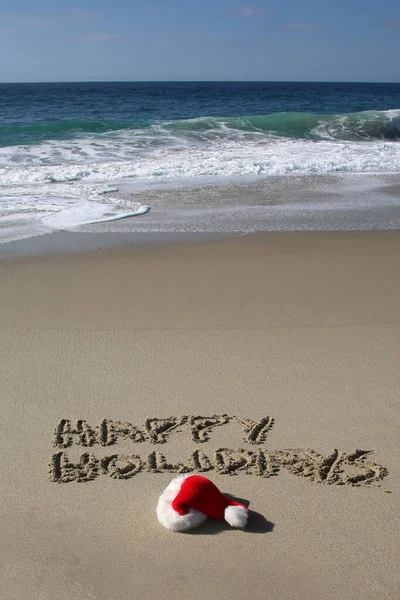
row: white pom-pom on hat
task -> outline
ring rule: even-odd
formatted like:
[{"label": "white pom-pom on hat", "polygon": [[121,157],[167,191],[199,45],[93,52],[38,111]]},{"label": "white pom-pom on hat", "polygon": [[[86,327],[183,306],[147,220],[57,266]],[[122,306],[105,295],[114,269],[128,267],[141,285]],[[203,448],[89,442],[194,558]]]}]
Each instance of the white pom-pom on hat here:
[{"label": "white pom-pom on hat", "polygon": [[249,513],[247,509],[243,506],[229,506],[225,509],[224,516],[226,521],[234,528],[243,529],[247,526]]}]

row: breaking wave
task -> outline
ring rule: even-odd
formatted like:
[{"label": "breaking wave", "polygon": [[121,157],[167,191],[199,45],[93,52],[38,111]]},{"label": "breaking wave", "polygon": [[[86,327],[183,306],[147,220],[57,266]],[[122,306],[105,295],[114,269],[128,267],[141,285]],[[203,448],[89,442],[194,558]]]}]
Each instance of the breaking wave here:
[{"label": "breaking wave", "polygon": [[260,134],[265,136],[317,140],[325,139],[349,141],[372,140],[400,140],[400,109],[396,110],[380,111],[373,110],[344,114],[322,115],[300,112],[286,112],[240,117],[204,117],[161,122],[141,120],[127,121],[115,120],[35,122],[22,124],[17,123],[0,126],[0,146],[4,146],[37,143],[50,140],[66,140],[83,136],[125,131],[129,131],[134,135],[146,134],[153,137],[171,135],[203,139],[217,136],[223,137],[230,136],[235,132],[241,133]]}]

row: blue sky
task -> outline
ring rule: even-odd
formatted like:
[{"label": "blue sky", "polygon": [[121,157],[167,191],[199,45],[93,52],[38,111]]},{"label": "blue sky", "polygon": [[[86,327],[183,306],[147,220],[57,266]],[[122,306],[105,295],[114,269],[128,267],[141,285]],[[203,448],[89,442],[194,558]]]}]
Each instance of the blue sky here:
[{"label": "blue sky", "polygon": [[48,0],[0,0],[0,82],[30,81],[161,80],[277,80],[336,81],[400,81],[400,0],[261,0],[252,2],[229,0],[88,0],[80,4],[58,3]]}]

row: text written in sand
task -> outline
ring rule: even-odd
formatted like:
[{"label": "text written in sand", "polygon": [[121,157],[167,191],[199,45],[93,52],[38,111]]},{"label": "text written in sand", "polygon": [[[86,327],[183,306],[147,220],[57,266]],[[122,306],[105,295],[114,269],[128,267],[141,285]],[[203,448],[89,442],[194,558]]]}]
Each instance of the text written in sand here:
[{"label": "text written in sand", "polygon": [[[74,423],[66,419],[61,420],[55,429],[53,445],[63,450],[53,454],[49,467],[49,476],[52,481],[59,483],[91,481],[102,475],[117,479],[129,479],[141,472],[160,473],[182,473],[215,471],[220,474],[235,475],[242,473],[267,478],[276,475],[283,469],[291,474],[307,478],[316,483],[359,486],[379,482],[387,473],[386,469],[370,460],[371,451],[359,450],[349,453],[334,450],[326,457],[310,449],[269,450],[260,447],[265,441],[274,421],[272,417],[265,417],[257,421],[241,417],[224,415],[214,415],[210,417],[190,416],[159,418],[148,418],[143,425],[137,426],[130,423],[105,419],[97,426],[92,426],[84,420],[79,420]],[[144,458],[136,454],[115,453],[104,457],[96,457],[93,453],[85,452],[75,461],[71,461],[64,449],[75,445],[83,447],[104,446],[114,446],[120,441],[135,443],[165,444],[173,433],[186,431],[191,442],[202,443],[208,442],[214,429],[226,425],[233,420],[242,426],[244,436],[242,442],[253,446],[258,445],[257,449],[240,449],[220,448],[208,454],[199,449],[194,450],[185,461],[171,462],[160,452],[153,450]]]},{"label": "text written in sand", "polygon": [[265,442],[268,431],[272,428],[274,421],[272,417],[267,416],[258,421],[235,416],[221,415],[215,415],[211,417],[188,416],[161,418],[147,418],[143,425],[139,427],[127,422],[115,421],[106,418],[97,426],[93,427],[84,420],[78,420],[74,426],[69,419],[61,419],[55,430],[53,446],[65,448],[75,444],[89,447],[97,444],[103,446],[110,446],[121,440],[127,440],[135,443],[148,442],[155,444],[165,444],[173,432],[180,432],[185,428],[191,441],[203,443],[208,441],[210,433],[214,428],[225,425],[232,421],[236,421],[243,426],[245,436],[243,441],[250,444],[261,444]]}]

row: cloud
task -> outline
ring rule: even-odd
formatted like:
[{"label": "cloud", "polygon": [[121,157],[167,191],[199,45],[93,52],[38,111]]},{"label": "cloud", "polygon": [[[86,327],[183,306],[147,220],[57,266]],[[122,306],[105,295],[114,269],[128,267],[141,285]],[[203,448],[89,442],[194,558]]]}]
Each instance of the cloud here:
[{"label": "cloud", "polygon": [[283,26],[284,31],[321,31],[326,29],[325,27],[308,23],[288,23]]},{"label": "cloud", "polygon": [[99,32],[97,33],[86,34],[84,35],[78,36],[74,39],[77,39],[85,41],[113,41],[118,40],[122,37],[118,34],[108,33],[103,32]]},{"label": "cloud", "polygon": [[247,44],[247,41],[243,39],[233,38],[191,38],[185,41],[190,46],[203,48],[208,49],[212,48],[215,49],[237,48],[239,46]]},{"label": "cloud", "polygon": [[396,19],[398,20],[389,20],[380,22],[379,25],[383,27],[389,28],[396,29],[400,28],[400,19]]},{"label": "cloud", "polygon": [[171,16],[173,15],[173,11],[169,9],[153,9],[149,12],[154,16],[162,16],[160,17],[167,16]]},{"label": "cloud", "polygon": [[77,9],[73,9],[67,13],[65,13],[65,17],[75,21],[83,22],[94,21],[99,17],[99,13],[92,11],[80,8],[75,8]]},{"label": "cloud", "polygon": [[73,22],[71,23],[94,21],[99,17],[98,13],[84,9],[77,8],[60,14],[45,14],[19,13],[0,13],[0,23],[4,23],[8,25],[18,26],[30,25],[54,25],[58,23]]},{"label": "cloud", "polygon": [[22,25],[48,25],[56,23],[56,18],[54,17],[42,15],[35,15],[24,13],[0,13],[0,22],[15,26]]},{"label": "cloud", "polygon": [[259,15],[263,13],[264,12],[262,8],[253,6],[246,5],[245,6],[241,6],[238,10],[239,14],[243,16],[248,17]]}]

